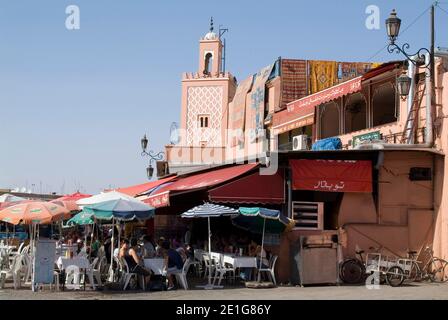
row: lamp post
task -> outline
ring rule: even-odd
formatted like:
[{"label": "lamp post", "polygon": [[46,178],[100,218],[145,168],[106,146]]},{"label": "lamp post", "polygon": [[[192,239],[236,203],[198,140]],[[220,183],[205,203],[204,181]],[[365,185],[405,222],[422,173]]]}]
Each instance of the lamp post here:
[{"label": "lamp post", "polygon": [[[400,29],[401,23],[401,19],[398,18],[395,9],[393,9],[390,15],[386,20],[386,28],[388,37],[390,42],[387,48],[388,52],[391,53],[395,52],[397,53],[402,53],[407,59],[409,61],[415,65],[421,64],[423,62],[425,68],[430,68],[433,58],[429,50],[425,48],[421,48],[414,54],[410,54],[406,52],[410,47],[409,43],[405,43],[400,47],[395,43],[398,37]],[[425,53],[430,54],[430,59],[426,64],[425,61]],[[411,58],[411,56],[416,56],[418,57],[417,61]]]},{"label": "lamp post", "polygon": [[163,159],[164,153],[165,152],[160,152],[156,153],[151,150],[147,151],[148,141],[148,140],[145,133],[145,135],[141,140],[142,154],[141,152],[142,157],[147,156],[149,157],[149,164],[146,170],[148,178],[149,179],[151,179],[153,175],[154,169],[152,165],[152,161],[158,161]]}]

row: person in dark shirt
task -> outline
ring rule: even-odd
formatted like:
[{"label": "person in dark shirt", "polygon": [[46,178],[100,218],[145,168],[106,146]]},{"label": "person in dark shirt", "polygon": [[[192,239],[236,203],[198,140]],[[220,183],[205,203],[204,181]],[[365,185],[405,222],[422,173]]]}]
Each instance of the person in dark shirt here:
[{"label": "person in dark shirt", "polygon": [[169,285],[168,290],[174,289],[173,274],[182,270],[183,266],[183,261],[181,255],[177,251],[170,247],[169,241],[163,241],[162,245],[164,260],[164,269],[167,273],[167,277]]},{"label": "person in dark shirt", "polygon": [[136,273],[139,275],[144,277],[146,285],[149,285],[150,277],[151,274],[149,270],[144,267],[143,259],[137,254],[138,248],[138,244],[137,239],[134,238],[130,240],[124,239],[121,246],[119,253],[119,258],[124,259],[128,266],[130,273]]}]

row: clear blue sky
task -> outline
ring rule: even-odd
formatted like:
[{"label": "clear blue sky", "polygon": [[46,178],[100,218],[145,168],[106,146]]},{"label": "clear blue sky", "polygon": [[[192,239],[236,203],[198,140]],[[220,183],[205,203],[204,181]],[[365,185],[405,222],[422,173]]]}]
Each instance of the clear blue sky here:
[{"label": "clear blue sky", "polygon": [[[146,181],[145,167],[148,161],[140,156],[140,138],[147,132],[152,149],[161,150],[169,140],[169,128],[172,121],[179,121],[181,72],[197,70],[198,39],[207,32],[210,16],[214,17],[216,28],[220,23],[231,29],[227,36],[227,69],[241,80],[279,57],[351,61],[386,61],[401,57],[388,54],[385,49],[372,59],[373,55],[386,44],[384,21],[392,8],[396,8],[404,29],[428,7],[432,1],[327,0],[313,1],[282,0],[270,1],[251,0],[223,1],[171,0],[167,1],[43,0],[0,0],[0,136],[2,140],[0,152],[0,188],[33,185],[35,191],[68,193],[77,190],[95,193],[103,188],[125,186]],[[409,41],[412,50],[429,45],[429,11],[400,36],[399,42]],[[441,6],[446,11],[436,10],[436,45],[448,46],[448,4],[442,1]],[[70,31],[65,28],[65,8],[72,4],[78,5],[81,12],[81,30]],[[380,9],[380,30],[368,30],[365,26],[367,5],[377,5]]]}]

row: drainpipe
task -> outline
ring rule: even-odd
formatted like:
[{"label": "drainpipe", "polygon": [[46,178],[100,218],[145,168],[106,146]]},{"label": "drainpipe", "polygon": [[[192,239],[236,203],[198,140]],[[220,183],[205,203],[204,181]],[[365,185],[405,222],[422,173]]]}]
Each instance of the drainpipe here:
[{"label": "drainpipe", "polygon": [[[415,91],[416,85],[415,77],[416,73],[416,67],[413,63],[409,63],[407,72],[407,76],[412,79],[411,80],[410,88],[407,100],[407,110],[408,118],[412,111]],[[413,144],[414,142],[414,136],[412,133],[413,130],[411,130],[414,126],[414,120],[416,119],[412,119],[407,125],[406,131],[407,133],[407,137],[408,144]],[[411,60],[415,61],[418,57],[419,56],[411,56]]]},{"label": "drainpipe", "polygon": [[[425,72],[426,76],[425,79],[426,83],[426,87],[425,91],[426,95],[426,118],[425,143],[421,144],[389,144],[382,141],[364,144],[361,144],[355,147],[355,149],[386,149],[390,148],[397,149],[404,148],[402,149],[417,148],[432,148],[434,144],[433,129],[433,116],[431,98],[432,98],[431,79],[431,73],[430,68],[426,68]],[[431,57],[429,53],[425,53],[425,64],[434,63],[430,61]],[[412,100],[410,96],[408,96],[408,110],[409,108],[409,99],[412,105]]]}]

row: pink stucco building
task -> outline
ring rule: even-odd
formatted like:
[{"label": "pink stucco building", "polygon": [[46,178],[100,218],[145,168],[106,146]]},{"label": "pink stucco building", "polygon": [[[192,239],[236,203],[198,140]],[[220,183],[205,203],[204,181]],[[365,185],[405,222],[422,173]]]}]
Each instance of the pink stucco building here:
[{"label": "pink stucco building", "polygon": [[[166,153],[171,172],[183,172],[199,167],[254,159],[271,164],[275,160],[284,173],[285,201],[278,209],[298,222],[292,231],[284,234],[279,243],[268,248],[279,255],[277,273],[281,282],[291,280],[291,262],[297,242],[308,239],[312,243],[333,246],[337,236],[337,260],[354,255],[357,248],[379,247],[390,254],[405,256],[410,249],[423,255],[425,246],[432,246],[436,255],[448,259],[448,169],[445,154],[448,149],[448,124],[446,120],[448,92],[444,89],[448,84],[448,53],[440,51],[436,53],[434,83],[435,91],[431,90],[431,78],[428,69],[401,61],[390,62],[335,79],[333,85],[323,90],[310,90],[310,63],[303,60],[280,59],[238,83],[229,72],[222,72],[221,62],[222,42],[212,30],[199,41],[199,66],[197,72],[184,74],[182,80],[180,143],[166,146]],[[311,166],[319,161],[369,162],[370,174],[369,189],[337,190],[312,190],[300,187],[296,180],[293,162],[301,160],[311,161]],[[317,141],[331,137],[341,139],[341,149],[333,151],[311,151],[311,145]],[[413,79],[409,96],[401,97],[397,91],[396,79],[403,72]],[[309,227],[298,221],[305,221],[302,209],[310,206],[316,209],[315,224]],[[316,268],[325,266],[317,263]]]}]

